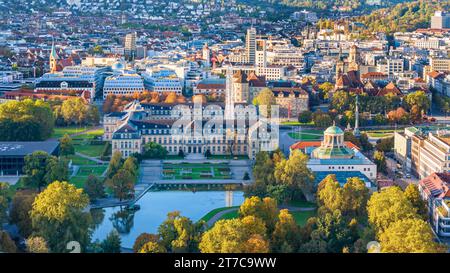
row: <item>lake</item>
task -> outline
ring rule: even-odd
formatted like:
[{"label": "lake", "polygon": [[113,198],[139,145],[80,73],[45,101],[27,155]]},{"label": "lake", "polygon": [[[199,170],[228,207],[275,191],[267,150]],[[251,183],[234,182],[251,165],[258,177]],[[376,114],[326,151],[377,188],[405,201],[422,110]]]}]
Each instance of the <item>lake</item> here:
[{"label": "lake", "polygon": [[195,192],[185,191],[150,191],[143,196],[136,204],[140,205],[140,211],[132,212],[115,207],[107,208],[92,211],[94,220],[98,225],[92,236],[93,241],[97,239],[103,240],[114,227],[119,231],[122,241],[122,247],[128,248],[132,248],[135,240],[141,233],[156,233],[159,225],[166,219],[168,213],[177,210],[181,212],[181,215],[190,218],[193,222],[197,221],[212,209],[229,206],[239,206],[244,200],[243,191],[199,191]]}]

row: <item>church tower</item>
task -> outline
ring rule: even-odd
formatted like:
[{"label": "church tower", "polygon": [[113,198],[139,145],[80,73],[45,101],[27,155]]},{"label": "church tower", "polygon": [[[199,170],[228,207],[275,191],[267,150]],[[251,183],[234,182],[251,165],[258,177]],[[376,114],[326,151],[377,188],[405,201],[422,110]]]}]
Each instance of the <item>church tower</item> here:
[{"label": "church tower", "polygon": [[50,56],[49,63],[50,68],[50,72],[53,73],[57,72],[57,65],[58,55],[56,53],[54,42],[53,40]]},{"label": "church tower", "polygon": [[356,45],[354,45],[350,48],[349,59],[348,57],[349,69],[347,70],[352,71],[359,71],[358,58],[358,49]]},{"label": "church tower", "polygon": [[340,48],[339,54],[338,58],[336,62],[336,73],[335,77],[337,82],[338,77],[344,73],[344,71],[345,63],[342,56],[342,49]]}]

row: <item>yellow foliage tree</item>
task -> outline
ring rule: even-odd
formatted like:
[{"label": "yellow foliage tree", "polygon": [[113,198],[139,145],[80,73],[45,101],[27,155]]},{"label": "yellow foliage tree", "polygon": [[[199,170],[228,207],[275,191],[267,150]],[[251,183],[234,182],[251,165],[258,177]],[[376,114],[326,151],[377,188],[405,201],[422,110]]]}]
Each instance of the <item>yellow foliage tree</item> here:
[{"label": "yellow foliage tree", "polygon": [[434,236],[430,227],[425,221],[418,219],[403,219],[395,222],[391,225],[378,237],[381,245],[381,251],[385,253],[445,253],[445,248],[434,241]]}]

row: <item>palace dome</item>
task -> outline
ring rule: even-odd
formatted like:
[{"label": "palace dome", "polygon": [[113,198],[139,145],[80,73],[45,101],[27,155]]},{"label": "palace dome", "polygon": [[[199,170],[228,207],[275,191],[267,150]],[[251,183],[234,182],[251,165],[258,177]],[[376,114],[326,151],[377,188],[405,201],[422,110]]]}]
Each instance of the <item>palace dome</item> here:
[{"label": "palace dome", "polygon": [[334,126],[329,127],[325,130],[324,134],[339,135],[344,134],[343,130],[337,126],[333,125]]}]

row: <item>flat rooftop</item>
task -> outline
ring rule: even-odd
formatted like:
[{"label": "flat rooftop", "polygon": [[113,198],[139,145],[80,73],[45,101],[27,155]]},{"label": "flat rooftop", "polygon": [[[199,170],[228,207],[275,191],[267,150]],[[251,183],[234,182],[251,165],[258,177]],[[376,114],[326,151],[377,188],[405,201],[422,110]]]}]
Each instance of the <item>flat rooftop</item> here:
[{"label": "flat rooftop", "polygon": [[36,142],[0,142],[0,157],[5,156],[24,156],[32,153],[35,151],[43,151],[49,153],[47,154],[52,154],[57,148],[60,142],[57,141],[40,141]]}]

